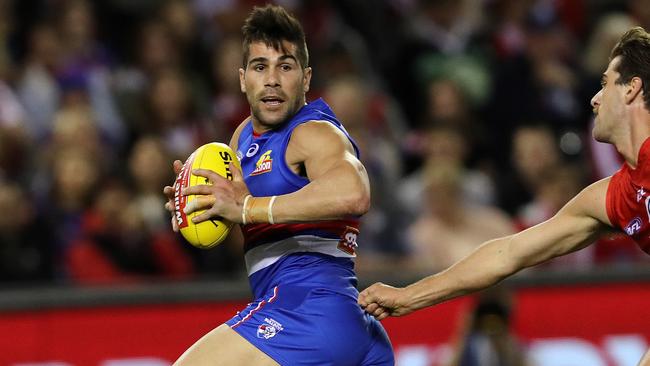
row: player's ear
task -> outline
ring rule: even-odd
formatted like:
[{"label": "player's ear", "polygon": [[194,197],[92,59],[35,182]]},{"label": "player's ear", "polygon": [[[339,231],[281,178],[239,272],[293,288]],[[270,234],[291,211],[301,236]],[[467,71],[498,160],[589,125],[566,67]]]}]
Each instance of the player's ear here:
[{"label": "player's ear", "polygon": [[242,93],[246,93],[245,78],[245,71],[243,68],[239,68],[239,73],[240,89]]},{"label": "player's ear", "polygon": [[627,85],[625,99],[626,104],[630,104],[634,101],[637,96],[641,96],[643,87],[643,80],[639,77],[634,76]]},{"label": "player's ear", "polygon": [[311,67],[307,67],[303,69],[303,88],[305,93],[309,92],[312,73],[312,69]]}]

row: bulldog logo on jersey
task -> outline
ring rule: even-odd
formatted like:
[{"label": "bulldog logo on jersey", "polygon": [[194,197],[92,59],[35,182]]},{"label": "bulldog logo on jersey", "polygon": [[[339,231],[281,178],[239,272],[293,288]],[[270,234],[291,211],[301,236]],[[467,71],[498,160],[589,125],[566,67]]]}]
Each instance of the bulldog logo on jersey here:
[{"label": "bulldog logo on jersey", "polygon": [[272,150],[268,150],[259,158],[256,164],[256,168],[254,170],[250,175],[253,176],[253,175],[257,175],[269,172],[272,170],[272,159],[270,155],[271,155]]},{"label": "bulldog logo on jersey", "polygon": [[356,256],[356,249],[358,246],[357,242],[357,238],[359,234],[359,230],[353,227],[347,226],[338,244],[337,248],[342,251],[352,256]]}]

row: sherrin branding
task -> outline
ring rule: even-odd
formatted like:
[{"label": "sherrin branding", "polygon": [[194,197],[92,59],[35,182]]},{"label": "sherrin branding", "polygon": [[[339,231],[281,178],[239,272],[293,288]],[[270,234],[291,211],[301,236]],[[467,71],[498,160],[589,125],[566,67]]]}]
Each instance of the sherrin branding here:
[{"label": "sherrin branding", "polygon": [[228,145],[214,142],[206,144],[195,150],[185,162],[174,184],[175,193],[174,202],[176,219],[182,236],[193,246],[206,249],[214,247],[223,241],[228,235],[233,223],[225,219],[219,220],[214,219],[195,224],[191,221],[193,217],[200,215],[206,210],[197,211],[188,215],[184,214],[184,209],[192,200],[196,199],[196,195],[185,196],[181,194],[184,188],[198,185],[211,184],[206,178],[192,174],[193,169],[205,169],[210,170],[229,180],[233,180],[233,175],[230,169],[230,163],[233,163],[236,168],[241,169],[235,154]]}]

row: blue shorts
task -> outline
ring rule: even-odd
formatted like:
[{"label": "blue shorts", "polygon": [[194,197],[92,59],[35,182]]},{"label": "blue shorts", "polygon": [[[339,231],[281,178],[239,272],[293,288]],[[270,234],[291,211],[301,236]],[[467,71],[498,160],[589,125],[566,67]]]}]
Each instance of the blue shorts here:
[{"label": "blue shorts", "polygon": [[376,365],[386,366],[395,364],[392,347],[385,331],[378,321],[361,310],[354,297],[340,293],[333,289],[288,285],[276,286],[264,296],[253,302],[226,323],[234,330],[281,365],[336,365],[365,366]]}]

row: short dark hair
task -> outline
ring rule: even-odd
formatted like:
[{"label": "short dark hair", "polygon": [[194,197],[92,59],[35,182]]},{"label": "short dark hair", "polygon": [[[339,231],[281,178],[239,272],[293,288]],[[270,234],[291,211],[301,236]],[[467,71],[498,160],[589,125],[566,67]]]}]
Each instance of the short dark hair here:
[{"label": "short dark hair", "polygon": [[616,71],[620,74],[620,78],[614,82],[617,84],[626,84],[630,82],[633,77],[638,77],[642,80],[644,101],[646,109],[650,110],[650,34],[641,27],[634,27],[625,33],[613,49],[610,56],[610,60],[618,56],[622,56]]},{"label": "short dark hair", "polygon": [[244,69],[247,65],[248,59],[250,52],[249,47],[252,42],[263,42],[268,46],[278,50],[286,51],[282,45],[282,41],[288,41],[296,46],[297,57],[298,61],[303,68],[309,67],[309,57],[303,28],[297,19],[291,15],[283,8],[279,6],[269,4],[263,7],[254,7],[252,12],[246,20],[242,28],[243,36],[243,61]]}]

